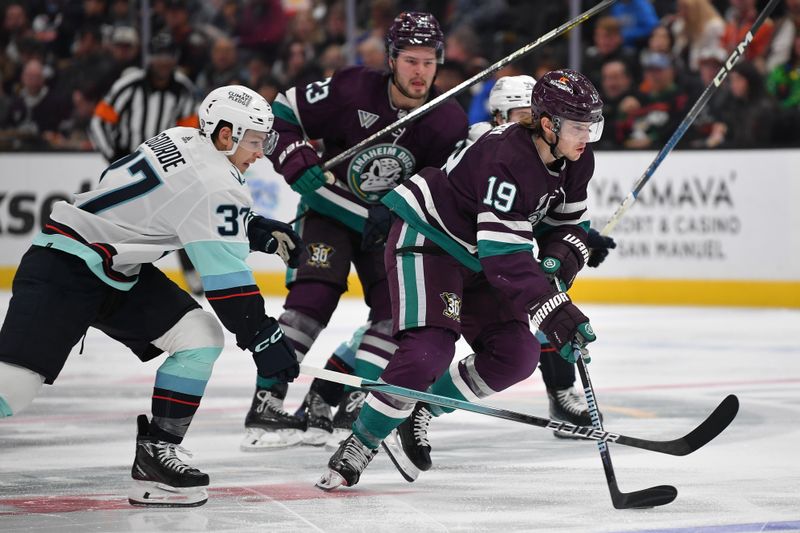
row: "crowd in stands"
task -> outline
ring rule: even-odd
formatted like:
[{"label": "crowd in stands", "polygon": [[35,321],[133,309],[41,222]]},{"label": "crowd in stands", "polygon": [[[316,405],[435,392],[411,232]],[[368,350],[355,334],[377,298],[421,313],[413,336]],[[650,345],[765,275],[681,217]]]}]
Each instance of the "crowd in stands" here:
[{"label": "crowd in stands", "polygon": [[[149,0],[149,35],[171,41],[178,68],[189,79],[197,102],[217,86],[238,83],[251,87],[271,101],[285,88],[322,79],[347,64],[351,51],[356,63],[385,69],[384,35],[395,15],[404,9],[433,12],[446,31],[446,57],[435,82],[440,90],[449,89],[570,18],[568,0],[376,0],[356,2],[356,50],[347,50],[346,3],[342,0]],[[3,18],[0,33],[0,150],[95,150],[90,123],[115,82],[142,64],[142,3],[148,0],[0,0]],[[583,43],[580,69],[595,83],[604,98],[606,123],[599,149],[660,149],[754,22],[765,0],[621,0],[579,28]],[[800,146],[800,27],[800,0],[785,0],[756,34],[744,56],[683,138],[680,148],[752,148]],[[567,38],[562,38],[497,72],[494,77],[526,73],[537,78],[546,71],[569,66]],[[489,118],[486,103],[493,78],[458,96],[473,122]],[[582,10],[597,2],[583,0]]]}]

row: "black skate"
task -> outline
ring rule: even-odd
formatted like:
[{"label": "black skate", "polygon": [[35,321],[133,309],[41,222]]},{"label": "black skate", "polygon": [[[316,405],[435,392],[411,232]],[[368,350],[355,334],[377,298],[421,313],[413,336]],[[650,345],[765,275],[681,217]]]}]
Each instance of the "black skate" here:
[{"label": "black skate", "polygon": [[246,434],[240,445],[241,451],[259,451],[281,449],[297,445],[302,442],[305,428],[305,422],[283,410],[283,396],[286,392],[280,390],[281,384],[269,389],[257,389],[245,421]]},{"label": "black skate", "polygon": [[319,488],[326,491],[330,491],[342,486],[351,487],[359,481],[361,474],[378,452],[378,449],[372,449],[363,444],[355,435],[351,434],[344,441],[330,459],[328,463],[328,470],[315,485]]},{"label": "black skate", "polygon": [[302,441],[304,445],[319,446],[323,446],[331,436],[333,431],[332,420],[332,410],[330,405],[316,392],[312,390],[307,393],[304,403],[306,407],[305,410],[306,432],[302,435]]},{"label": "black skate", "polygon": [[332,435],[325,444],[326,449],[330,451],[335,451],[351,432],[353,424],[358,417],[362,406],[366,398],[366,392],[359,390],[353,390],[345,395],[340,402],[336,413],[333,418],[333,431]]},{"label": "black skate", "polygon": [[[547,388],[547,393],[549,401],[549,415],[552,419],[569,423],[580,426],[592,427],[592,422],[585,399],[573,385],[567,388],[559,389]],[[584,438],[567,432],[554,431],[554,435],[559,438],[574,439],[582,439]],[[599,419],[603,420],[602,412]]]},{"label": "black skate", "polygon": [[138,429],[135,458],[132,468],[132,475],[134,486],[129,493],[129,503],[136,506],[170,507],[193,507],[205,504],[208,498],[205,488],[210,483],[208,475],[186,464],[175,453],[180,452],[192,457],[186,450],[175,444],[157,440],[149,435],[149,422],[146,415],[139,415],[137,419]]},{"label": "black skate", "polygon": [[417,403],[411,415],[393,431],[382,444],[384,449],[403,477],[409,482],[416,481],[421,471],[428,471],[432,466],[430,454],[431,448],[428,438],[428,432],[432,415],[426,403]]}]

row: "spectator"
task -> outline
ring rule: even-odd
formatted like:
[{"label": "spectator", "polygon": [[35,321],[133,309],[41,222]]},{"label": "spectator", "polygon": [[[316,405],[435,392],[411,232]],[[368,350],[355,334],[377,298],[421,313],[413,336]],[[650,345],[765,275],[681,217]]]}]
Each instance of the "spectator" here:
[{"label": "spectator", "polygon": [[55,92],[46,85],[43,64],[37,59],[30,59],[24,66],[21,78],[21,89],[11,102],[7,119],[6,128],[13,131],[6,131],[4,136],[11,138],[11,148],[22,150],[39,149],[48,147],[42,136],[43,132],[56,132],[61,121],[66,115],[67,108]]},{"label": "spectator", "polygon": [[[467,79],[463,66],[459,63],[451,62],[446,62],[438,67],[436,77],[434,81],[434,86],[440,94],[445,92],[455,87]],[[468,109],[471,97],[467,91],[465,91],[455,97],[455,99],[465,111]]]},{"label": "spectator", "polygon": [[622,147],[617,140],[615,133],[626,115],[627,110],[623,102],[628,98],[628,104],[632,103],[630,99],[634,92],[634,81],[631,75],[626,62],[616,58],[603,64],[601,74],[600,92],[603,103],[603,115],[605,122],[604,131],[598,147],[608,149],[618,149]]},{"label": "spectator", "polygon": [[[726,14],[726,22],[725,31],[722,38],[722,47],[731,52],[743,39],[749,31],[758,15],[756,7],[756,0],[729,0],[730,6]],[[760,72],[765,72],[766,68],[765,62],[767,49],[771,40],[775,25],[771,19],[767,19],[753,37],[745,53],[745,58],[754,63]]]},{"label": "spectator", "polygon": [[335,71],[347,65],[347,61],[342,46],[335,44],[330,44],[324,49],[322,51],[318,60],[319,66],[322,71],[322,77],[325,78],[332,76]]},{"label": "spectator", "polygon": [[210,62],[199,74],[197,80],[198,94],[203,96],[212,90],[219,87],[229,85],[237,85],[241,84],[241,76],[236,47],[233,41],[226,37],[220,37],[215,40],[211,50]]},{"label": "spectator", "polygon": [[792,52],[787,62],[777,67],[771,71],[767,80],[767,90],[775,98],[780,109],[776,122],[775,140],[781,143],[782,145],[796,143],[800,138],[797,126],[800,122],[800,33],[796,33],[794,38]]},{"label": "spectator", "polygon": [[706,140],[705,147],[747,148],[771,146],[773,124],[776,113],[775,106],[766,93],[763,79],[755,65],[747,61],[739,61],[728,76],[729,96],[724,106],[720,106],[719,114],[711,134]]},{"label": "spectator", "polygon": [[280,92],[280,85],[276,79],[269,75],[263,75],[253,85],[255,89],[268,103],[272,104],[272,103]]},{"label": "spectator", "polygon": [[224,0],[211,21],[211,25],[219,30],[224,34],[232,37],[236,35],[240,24],[240,4],[238,0]]},{"label": "spectator", "polygon": [[[728,99],[729,84],[725,83],[719,88],[717,93],[702,108],[687,132],[686,137],[692,147],[699,148],[705,148],[706,139],[710,136],[715,126],[716,121],[715,117],[719,116],[721,107],[725,106]],[[700,88],[691,100],[696,100],[702,90],[709,86],[720,71],[729,54],[720,46],[700,51],[698,59],[698,70],[699,78],[696,83]]]},{"label": "spectator", "polygon": [[617,133],[626,148],[659,148],[667,140],[683,117],[688,100],[685,90],[676,83],[675,71],[671,56],[665,54],[653,53],[646,56],[643,61],[644,75],[643,87],[632,101],[626,101],[624,105],[628,112]]},{"label": "spectator", "polygon": [[167,0],[165,15],[166,29],[171,35],[174,42],[178,49],[178,65],[191,80],[195,80],[208,61],[208,38],[191,24],[187,0]]},{"label": "spectator", "polygon": [[461,26],[448,33],[446,38],[445,51],[445,61],[460,63],[464,68],[467,75],[471,76],[481,71],[486,66],[487,60],[480,55],[480,39],[473,29],[468,26]]},{"label": "spectator", "polygon": [[318,79],[318,75],[305,76],[306,72],[313,67],[313,49],[307,46],[303,42],[294,40],[288,43],[283,49],[278,60],[273,67],[272,72],[275,77],[280,81],[283,86],[287,86],[294,85],[300,82],[300,78],[309,77],[310,81],[314,81]]},{"label": "spectator", "polygon": [[386,51],[383,39],[375,36],[370,36],[358,44],[357,52],[360,59],[360,63],[368,67],[378,70],[386,70],[388,67],[386,60]]},{"label": "spectator", "polygon": [[649,0],[621,0],[610,7],[610,15],[618,19],[621,25],[624,46],[636,48],[643,46],[652,31],[658,24],[658,19],[654,8]]},{"label": "spectator", "polygon": [[624,48],[622,30],[619,20],[613,17],[602,17],[597,21],[593,33],[593,46],[586,49],[583,59],[582,73],[598,88],[601,84],[601,71],[604,64],[609,61],[619,60],[625,62],[628,70],[636,75],[638,71],[636,54],[630,49]]},{"label": "spectator", "polygon": [[60,124],[57,132],[45,132],[43,136],[52,148],[62,150],[90,151],[94,148],[88,135],[89,128],[93,113],[99,98],[90,83],[73,90],[71,97],[71,114]]},{"label": "spectator", "polygon": [[59,94],[70,95],[80,85],[88,81],[99,82],[110,79],[114,69],[114,61],[110,53],[103,46],[100,28],[96,26],[87,26],[82,28],[77,32],[75,42],[73,46],[73,54],[69,59],[62,61],[62,65],[57,76],[57,82],[54,88]]},{"label": "spectator", "polygon": [[786,12],[785,16],[779,20],[776,24],[766,61],[766,71],[769,73],[773,72],[776,68],[786,63],[792,55],[793,45],[795,36],[800,34],[800,6],[800,0],[785,0]]},{"label": "spectator", "polygon": [[19,64],[21,60],[19,49],[19,43],[22,38],[32,36],[32,31],[28,15],[22,4],[16,3],[11,3],[6,6],[3,24],[3,31],[0,35],[0,40],[5,56],[13,63]]},{"label": "spectator", "polygon": [[244,0],[237,33],[240,37],[239,44],[257,54],[262,55],[269,62],[273,61],[281,45],[287,23],[287,19],[282,6],[281,0]]},{"label": "spectator", "polygon": [[701,51],[718,47],[725,29],[725,22],[709,0],[677,0],[677,15],[671,28],[674,39],[673,56],[681,58],[682,64],[687,66],[690,71],[697,72],[699,65],[699,55]]},{"label": "spectator", "polygon": [[140,64],[139,49],[139,37],[137,32],[133,27],[127,26],[116,26],[113,31],[110,40],[110,46],[111,56],[113,60],[113,67],[111,73],[111,80],[107,83],[103,84],[101,93],[105,93],[114,81],[125,75],[128,69],[135,68]]}]

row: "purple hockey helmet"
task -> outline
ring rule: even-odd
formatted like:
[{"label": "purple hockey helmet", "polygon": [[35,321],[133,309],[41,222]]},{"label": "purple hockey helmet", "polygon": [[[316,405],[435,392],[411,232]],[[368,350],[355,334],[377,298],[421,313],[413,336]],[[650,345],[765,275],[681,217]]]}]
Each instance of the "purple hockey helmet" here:
[{"label": "purple hockey helmet", "polygon": [[602,114],[603,103],[597,90],[591,82],[582,74],[573,70],[565,69],[548,72],[539,79],[532,92],[531,107],[534,121],[546,115],[553,121],[555,134],[570,136],[573,131],[566,131],[565,126],[569,125],[571,130],[577,132],[581,129],[589,134],[585,141],[592,142],[599,140],[602,133],[604,120]]},{"label": "purple hockey helmet", "polygon": [[435,48],[437,62],[441,64],[444,60],[444,37],[438,22],[434,16],[429,13],[421,12],[401,12],[394,20],[387,34],[387,48],[390,58],[396,58],[399,50],[409,46],[418,46]]}]

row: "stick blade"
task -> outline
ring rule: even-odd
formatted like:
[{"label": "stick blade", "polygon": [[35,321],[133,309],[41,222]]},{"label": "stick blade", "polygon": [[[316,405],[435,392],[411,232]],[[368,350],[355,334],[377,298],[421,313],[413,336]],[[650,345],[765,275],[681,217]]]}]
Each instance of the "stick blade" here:
[{"label": "stick blade", "polygon": [[731,394],[726,397],[711,414],[698,427],[693,430],[682,439],[687,445],[683,451],[684,452],[676,455],[686,455],[695,451],[703,446],[718,436],[722,431],[726,429],[736,416],[739,408],[739,402],[737,396]]},{"label": "stick blade", "polygon": [[612,495],[612,504],[617,509],[639,509],[656,507],[665,505],[671,503],[677,496],[677,489],[669,485],[661,485],[629,493],[622,493],[618,491]]}]

